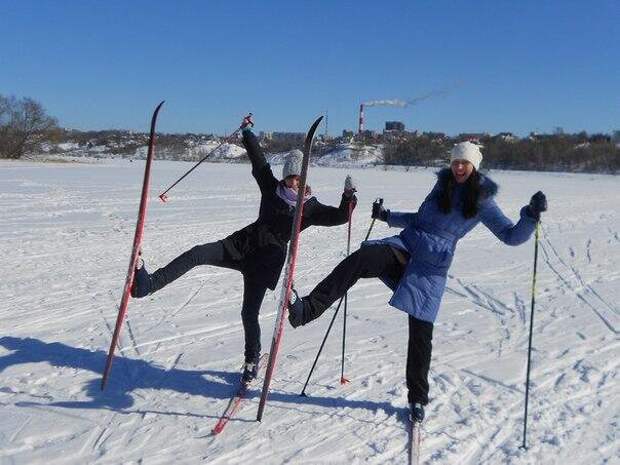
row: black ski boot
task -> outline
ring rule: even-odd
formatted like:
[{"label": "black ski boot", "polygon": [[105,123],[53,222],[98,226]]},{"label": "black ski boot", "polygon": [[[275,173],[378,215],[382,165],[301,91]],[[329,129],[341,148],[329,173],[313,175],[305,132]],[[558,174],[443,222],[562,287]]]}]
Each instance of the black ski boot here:
[{"label": "black ski boot", "polygon": [[411,403],[410,406],[409,418],[411,422],[421,423],[424,419],[425,415],[424,406],[420,403]]},{"label": "black ski boot", "polygon": [[141,262],[136,269],[134,274],[134,278],[131,290],[131,296],[135,298],[141,298],[147,296],[151,292],[152,284],[151,276],[146,269],[143,261],[140,258],[139,262]]},{"label": "black ski boot", "polygon": [[259,357],[255,357],[257,358],[250,361],[246,361],[244,367],[243,374],[242,372],[241,382],[246,385],[250,383],[256,379],[258,372],[258,363]]},{"label": "black ski boot", "polygon": [[298,295],[297,291],[294,289],[292,289],[290,299],[288,303],[288,318],[289,322],[294,329],[306,323],[304,316],[304,306],[303,301]]}]

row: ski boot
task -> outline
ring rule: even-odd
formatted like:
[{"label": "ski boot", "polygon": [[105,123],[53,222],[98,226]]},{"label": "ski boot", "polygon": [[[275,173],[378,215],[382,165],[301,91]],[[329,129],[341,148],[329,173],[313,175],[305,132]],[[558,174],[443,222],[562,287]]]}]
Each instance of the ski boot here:
[{"label": "ski boot", "polygon": [[412,422],[421,423],[424,419],[425,415],[424,406],[420,403],[411,403],[410,405],[409,420]]},{"label": "ski boot", "polygon": [[306,323],[304,320],[304,307],[303,300],[299,297],[297,292],[295,289],[291,289],[290,299],[288,303],[288,318],[289,322],[294,329]]},{"label": "ski boot", "polygon": [[131,296],[135,298],[141,298],[147,296],[151,292],[152,284],[151,277],[145,267],[143,259],[139,259],[134,275],[134,278],[131,289]]},{"label": "ski boot", "polygon": [[251,361],[245,361],[243,372],[241,378],[241,382],[246,385],[250,383],[255,380],[258,374],[258,362],[259,356],[257,358]]}]

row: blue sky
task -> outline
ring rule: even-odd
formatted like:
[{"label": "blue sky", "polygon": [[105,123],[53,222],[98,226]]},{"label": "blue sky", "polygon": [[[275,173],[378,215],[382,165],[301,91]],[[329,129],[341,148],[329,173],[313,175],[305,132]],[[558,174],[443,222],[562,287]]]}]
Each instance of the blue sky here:
[{"label": "blue sky", "polygon": [[248,110],[256,115],[257,129],[303,131],[317,115],[328,111],[329,133],[356,128],[360,102],[376,99],[410,99],[439,89],[446,92],[407,108],[375,107],[366,110],[366,124],[369,129],[382,129],[385,120],[402,120],[409,129],[455,133],[475,131],[551,132],[557,125],[568,131],[609,132],[620,127],[620,2],[616,1],[336,1],[164,1],[124,0],[90,1],[0,0],[0,94],[31,97],[41,102],[66,127],[85,129],[119,128],[146,130],[151,111],[160,100],[166,100],[158,128],[166,132],[230,132]]}]

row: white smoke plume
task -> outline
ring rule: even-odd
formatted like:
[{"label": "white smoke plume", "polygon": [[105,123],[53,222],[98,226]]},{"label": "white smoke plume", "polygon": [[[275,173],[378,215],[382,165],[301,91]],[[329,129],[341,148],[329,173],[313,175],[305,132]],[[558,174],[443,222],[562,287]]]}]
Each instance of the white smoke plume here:
[{"label": "white smoke plume", "polygon": [[417,104],[432,97],[444,95],[448,93],[448,90],[435,90],[421,96],[406,100],[393,99],[371,100],[373,101],[364,102],[363,105],[367,107],[378,106],[390,106],[404,108]]},{"label": "white smoke plume", "polygon": [[367,107],[378,106],[394,106],[404,108],[408,106],[409,102],[396,99],[385,99],[383,100],[375,100],[363,103],[363,105]]}]

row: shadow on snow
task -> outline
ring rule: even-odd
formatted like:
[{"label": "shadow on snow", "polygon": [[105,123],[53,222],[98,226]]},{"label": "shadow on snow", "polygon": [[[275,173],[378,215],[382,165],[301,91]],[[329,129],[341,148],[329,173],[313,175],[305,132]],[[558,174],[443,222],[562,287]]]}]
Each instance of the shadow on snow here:
[{"label": "shadow on snow", "polygon": [[[90,400],[78,401],[56,401],[43,404],[28,402],[15,403],[19,406],[50,406],[68,408],[76,408],[109,409],[124,413],[143,412],[140,410],[126,410],[133,406],[134,400],[131,394],[135,389],[148,389],[165,390],[217,399],[229,399],[235,391],[241,373],[212,370],[183,370],[176,368],[167,369],[145,361],[116,355],[112,369],[112,375],[104,392],[100,388],[101,377],[99,376],[87,382],[83,392]],[[10,366],[31,363],[48,363],[53,366],[70,368],[89,371],[101,376],[107,355],[105,351],[94,351],[73,347],[57,342],[49,343],[32,338],[19,338],[7,336],[0,338],[0,345],[11,352],[0,357],[0,373]],[[301,397],[296,393],[277,392],[272,391],[269,395],[269,401],[303,405],[311,405],[329,408],[360,408],[372,411],[383,410],[389,415],[406,416],[406,409],[397,408],[387,402],[377,402],[352,400],[341,397]],[[181,415],[207,417],[212,416],[161,411],[153,412],[159,414]],[[253,389],[248,392],[248,397],[258,397],[261,389]]]}]

